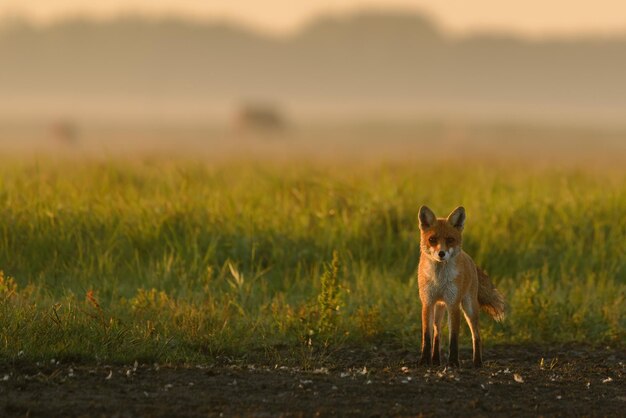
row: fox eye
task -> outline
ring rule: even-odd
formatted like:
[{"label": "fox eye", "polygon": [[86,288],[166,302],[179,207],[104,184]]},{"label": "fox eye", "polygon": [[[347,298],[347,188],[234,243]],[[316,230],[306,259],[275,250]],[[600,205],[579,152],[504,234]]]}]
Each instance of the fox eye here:
[{"label": "fox eye", "polygon": [[433,236],[431,236],[428,241],[429,241],[429,243],[434,245],[435,244],[436,244],[438,240],[437,241],[437,237]]},{"label": "fox eye", "polygon": [[452,237],[447,237],[446,240],[446,244],[449,245],[453,245],[455,243],[455,239]]}]

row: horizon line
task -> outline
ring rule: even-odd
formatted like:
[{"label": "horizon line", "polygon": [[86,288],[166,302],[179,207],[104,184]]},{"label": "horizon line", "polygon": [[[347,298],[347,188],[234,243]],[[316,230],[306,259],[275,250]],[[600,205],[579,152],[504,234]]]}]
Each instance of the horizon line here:
[{"label": "horizon line", "polygon": [[534,41],[553,40],[604,39],[626,38],[626,24],[622,29],[607,31],[593,30],[571,31],[553,31],[538,33],[513,28],[495,27],[479,27],[462,30],[454,30],[442,24],[440,19],[427,12],[410,8],[400,8],[363,7],[356,9],[340,12],[320,12],[303,20],[289,29],[271,29],[266,25],[250,22],[243,18],[238,18],[230,16],[203,16],[182,12],[151,12],[127,11],[99,16],[90,13],[78,12],[43,20],[22,12],[0,13],[0,29],[7,25],[23,25],[33,28],[44,29],[75,22],[105,24],[128,19],[155,23],[164,22],[178,22],[192,24],[200,26],[228,26],[263,36],[275,38],[289,38],[298,35],[322,20],[329,19],[340,22],[346,22],[359,16],[404,17],[420,18],[429,23],[437,33],[452,38],[467,38],[483,36],[496,36]]}]

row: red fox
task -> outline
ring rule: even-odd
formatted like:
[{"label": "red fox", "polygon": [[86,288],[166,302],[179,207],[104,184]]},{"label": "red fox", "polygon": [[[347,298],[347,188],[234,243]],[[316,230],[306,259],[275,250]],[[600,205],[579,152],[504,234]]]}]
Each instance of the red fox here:
[{"label": "red fox", "polygon": [[447,218],[438,218],[427,206],[422,206],[419,211],[420,245],[421,252],[418,270],[419,295],[422,305],[422,343],[419,364],[427,364],[439,365],[441,361],[440,338],[443,316],[447,307],[450,337],[448,362],[449,366],[459,367],[458,348],[458,338],[461,310],[471,330],[473,346],[473,363],[476,368],[482,366],[481,339],[479,329],[479,312],[481,308],[499,322],[504,318],[504,298],[491,282],[486,273],[476,266],[471,257],[462,250],[462,234],[466,217],[465,208],[457,207]]}]

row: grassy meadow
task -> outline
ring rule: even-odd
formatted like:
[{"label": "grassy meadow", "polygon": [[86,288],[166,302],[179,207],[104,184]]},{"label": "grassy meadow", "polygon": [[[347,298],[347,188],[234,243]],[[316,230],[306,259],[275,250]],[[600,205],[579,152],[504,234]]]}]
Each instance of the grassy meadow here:
[{"label": "grassy meadow", "polygon": [[[159,158],[67,160],[35,158],[20,160],[5,159],[0,166],[0,332],[0,360],[47,361],[51,359],[120,362],[207,362],[223,356],[238,359],[257,359],[308,366],[337,347],[387,344],[418,352],[420,326],[415,267],[419,259],[417,209],[426,203],[441,217],[462,203],[468,212],[463,248],[488,272],[508,301],[508,318],[500,325],[484,315],[480,318],[486,346],[504,343],[585,341],[592,343],[617,343],[626,337],[626,171],[615,165],[566,165],[557,167],[520,161],[506,163],[482,160],[359,162],[248,161],[233,159],[214,162]],[[470,345],[469,331],[463,322],[461,344]]]}]

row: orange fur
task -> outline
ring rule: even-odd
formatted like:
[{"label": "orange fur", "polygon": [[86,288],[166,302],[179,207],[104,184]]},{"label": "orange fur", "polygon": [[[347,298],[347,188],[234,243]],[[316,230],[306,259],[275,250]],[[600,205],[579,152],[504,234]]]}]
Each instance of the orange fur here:
[{"label": "orange fur", "polygon": [[437,218],[429,208],[423,206],[419,211],[420,229],[420,244],[421,252],[418,273],[419,294],[422,305],[422,349],[420,364],[438,364],[440,360],[440,334],[444,310],[447,309],[450,333],[450,348],[448,362],[450,366],[458,366],[458,333],[461,313],[464,315],[472,333],[474,366],[480,367],[482,363],[481,342],[478,317],[481,308],[498,320],[502,320],[504,313],[504,299],[483,271],[478,269],[471,257],[462,250],[462,233],[465,221],[465,211],[463,207],[458,207],[446,218]]}]

